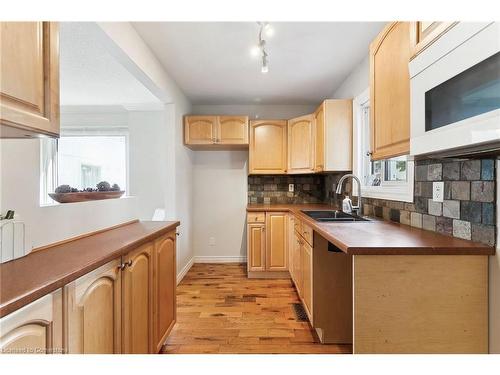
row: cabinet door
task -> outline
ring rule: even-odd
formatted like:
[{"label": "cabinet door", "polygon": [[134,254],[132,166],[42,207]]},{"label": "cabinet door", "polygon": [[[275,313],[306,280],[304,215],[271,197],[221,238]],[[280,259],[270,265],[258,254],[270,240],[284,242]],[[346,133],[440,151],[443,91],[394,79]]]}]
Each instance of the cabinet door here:
[{"label": "cabinet door", "polygon": [[216,139],[217,116],[185,116],[184,123],[185,140],[185,144],[190,145],[196,145],[211,144],[215,143]]},{"label": "cabinet door", "polygon": [[248,241],[247,246],[248,252],[247,257],[248,271],[265,271],[265,224],[263,223],[252,223],[248,225],[248,231],[247,235]]},{"label": "cabinet door", "polygon": [[262,121],[251,121],[250,126],[249,166],[249,174],[285,174],[287,162],[287,122],[279,120],[269,121],[264,120]]},{"label": "cabinet door", "polygon": [[458,23],[456,22],[429,22],[419,21],[415,22],[416,34],[416,44],[413,56],[414,57],[421,52],[439,38],[445,33],[452,27]]},{"label": "cabinet door", "polygon": [[57,136],[59,132],[59,45],[58,24],[47,22],[0,22],[0,53],[2,57],[0,61],[0,111],[1,137],[22,137],[36,133]]},{"label": "cabinet door", "polygon": [[313,308],[312,310],[313,283],[312,276],[313,278],[312,260],[312,247],[304,241],[302,244],[302,257],[301,261],[302,277],[302,298],[311,323],[312,323],[312,318]]},{"label": "cabinet door", "polygon": [[0,319],[0,353],[11,354],[38,354],[59,353],[63,353],[62,334],[62,291],[58,290],[39,299],[8,315]]},{"label": "cabinet door", "polygon": [[66,310],[66,322],[65,339],[68,352],[72,354],[106,354],[121,353],[121,280],[120,259],[117,259],[83,276],[64,287],[64,294]]},{"label": "cabinet door", "polygon": [[352,99],[330,99],[323,102],[323,110],[325,113],[324,119],[325,123],[325,132],[324,171],[347,171],[352,170],[352,138],[353,128],[352,103]]},{"label": "cabinet door", "polygon": [[314,114],[315,142],[314,168],[314,172],[320,172],[324,170],[325,164],[325,106],[323,102],[317,109]]},{"label": "cabinet door", "polygon": [[294,231],[294,239],[290,249],[292,251],[293,255],[292,254],[293,264],[289,266],[292,271],[294,276],[294,280],[297,291],[300,297],[302,297],[302,292],[303,288],[302,283],[302,265],[301,267],[302,261],[302,242],[303,242],[297,232]]},{"label": "cabinet door", "polygon": [[122,319],[123,323],[122,350],[123,353],[139,354],[148,353],[152,351],[150,347],[152,342],[152,304],[153,264],[152,260],[153,246],[152,242],[147,244],[128,254],[124,258],[124,262],[127,266],[123,270],[122,304],[123,312]]},{"label": "cabinet door", "polygon": [[370,102],[372,154],[372,160],[389,158],[409,153],[410,127],[410,82],[408,65],[415,45],[415,33],[410,22],[395,22],[387,25],[370,46]]},{"label": "cabinet door", "polygon": [[153,349],[158,353],[175,323],[176,317],[176,233],[173,231],[155,242],[154,253],[154,287],[153,291],[154,317],[153,321],[154,337]]},{"label": "cabinet door", "polygon": [[221,144],[232,145],[236,145],[240,144],[243,145],[248,144],[248,117],[244,116],[218,116],[216,143]]},{"label": "cabinet door", "polygon": [[274,212],[266,212],[266,270],[271,271],[286,271],[288,268],[288,255],[287,251],[288,243],[288,222],[286,213]]},{"label": "cabinet door", "polygon": [[288,167],[287,171],[289,174],[298,173],[309,173],[314,172],[315,156],[314,148],[315,146],[315,133],[313,115],[306,115],[288,121]]}]

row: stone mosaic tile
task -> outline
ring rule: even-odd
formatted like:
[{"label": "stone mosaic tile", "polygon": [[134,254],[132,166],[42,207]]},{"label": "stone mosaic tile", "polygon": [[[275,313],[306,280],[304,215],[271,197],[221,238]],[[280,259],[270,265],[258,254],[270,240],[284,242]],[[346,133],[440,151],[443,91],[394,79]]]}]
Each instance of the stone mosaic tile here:
[{"label": "stone mosaic tile", "polygon": [[480,202],[468,201],[462,201],[461,204],[460,213],[460,217],[462,220],[469,221],[475,223],[481,223],[482,219],[482,205]]},{"label": "stone mosaic tile", "polygon": [[482,160],[481,163],[481,180],[494,180],[495,170],[495,161],[493,160]]},{"label": "stone mosaic tile", "polygon": [[428,205],[429,199],[424,197],[416,197],[414,198],[416,211],[420,213],[427,213],[428,209]]},{"label": "stone mosaic tile", "polygon": [[495,189],[495,183],[492,181],[472,181],[471,184],[471,200],[475,201],[484,202],[493,202],[495,198],[494,199]]},{"label": "stone mosaic tile", "polygon": [[442,164],[430,164],[428,167],[428,173],[427,180],[430,181],[437,181],[442,179]]},{"label": "stone mosaic tile", "polygon": [[442,203],[440,202],[435,202],[431,199],[428,199],[428,213],[431,215],[437,216],[441,216],[442,214]]},{"label": "stone mosaic tile", "polygon": [[417,165],[415,168],[415,180],[418,181],[427,181],[428,175],[428,165]]},{"label": "stone mosaic tile", "polygon": [[442,217],[436,217],[436,231],[443,234],[449,235],[453,235],[453,219],[440,216]]},{"label": "stone mosaic tile", "polygon": [[461,164],[461,180],[479,180],[481,177],[481,160],[466,160],[468,161],[463,161]]},{"label": "stone mosaic tile", "polygon": [[472,225],[472,232],[471,237],[473,241],[480,242],[492,246],[495,244],[495,227],[491,225],[487,225],[474,223]]},{"label": "stone mosaic tile", "polygon": [[471,239],[471,223],[466,221],[460,220],[455,220],[457,219],[453,220],[453,236],[456,237],[469,240]]},{"label": "stone mosaic tile", "polygon": [[460,162],[445,162],[447,163],[443,163],[443,172],[442,174],[443,180],[459,180],[460,178]]},{"label": "stone mosaic tile", "polygon": [[482,203],[482,223],[485,224],[491,225],[495,225],[495,207],[493,203]]},{"label": "stone mosaic tile", "polygon": [[422,228],[422,214],[416,212],[412,212],[410,216],[410,225],[413,227]]},{"label": "stone mosaic tile", "polygon": [[422,228],[426,230],[435,231],[436,231],[436,216],[429,215],[425,215],[425,213],[422,217]]},{"label": "stone mosaic tile", "polygon": [[400,222],[401,211],[398,209],[391,208],[390,211],[390,220],[394,222]]},{"label": "stone mosaic tile", "polygon": [[400,223],[405,225],[409,225],[411,224],[410,217],[410,212],[408,211],[400,211]]},{"label": "stone mosaic tile", "polygon": [[443,216],[451,218],[459,219],[460,217],[460,201],[452,200],[445,200],[443,203]]},{"label": "stone mosaic tile", "polygon": [[451,182],[451,199],[462,200],[469,200],[470,198],[470,182],[468,181],[455,181]]}]

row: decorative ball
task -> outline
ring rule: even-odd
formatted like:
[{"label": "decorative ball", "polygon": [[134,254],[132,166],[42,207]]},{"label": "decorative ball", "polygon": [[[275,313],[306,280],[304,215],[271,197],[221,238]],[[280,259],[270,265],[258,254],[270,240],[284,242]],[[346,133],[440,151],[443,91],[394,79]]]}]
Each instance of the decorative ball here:
[{"label": "decorative ball", "polygon": [[120,189],[119,185],[115,183],[115,184],[112,185],[111,190],[114,191],[120,191]]},{"label": "decorative ball", "polygon": [[98,191],[110,191],[111,189],[111,188],[110,184],[106,181],[100,181],[96,186]]},{"label": "decorative ball", "polygon": [[67,185],[60,185],[55,189],[55,193],[70,193],[72,190],[71,186]]}]

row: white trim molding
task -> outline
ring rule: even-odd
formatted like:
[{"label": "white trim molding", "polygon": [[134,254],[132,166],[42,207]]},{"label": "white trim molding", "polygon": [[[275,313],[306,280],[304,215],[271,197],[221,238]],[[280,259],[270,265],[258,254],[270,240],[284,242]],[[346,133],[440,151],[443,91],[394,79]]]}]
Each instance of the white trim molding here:
[{"label": "white trim molding", "polygon": [[246,256],[195,256],[194,259],[194,263],[244,263],[248,260]]},{"label": "white trim molding", "polygon": [[181,282],[184,277],[188,272],[190,270],[194,263],[194,258],[193,256],[183,268],[177,275],[177,285]]}]

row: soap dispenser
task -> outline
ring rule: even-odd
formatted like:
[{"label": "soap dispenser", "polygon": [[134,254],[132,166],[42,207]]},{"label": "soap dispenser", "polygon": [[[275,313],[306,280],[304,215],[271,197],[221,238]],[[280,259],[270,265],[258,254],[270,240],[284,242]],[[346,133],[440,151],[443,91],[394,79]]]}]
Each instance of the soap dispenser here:
[{"label": "soap dispenser", "polygon": [[352,202],[348,195],[347,194],[342,202],[342,211],[345,213],[351,214],[352,212],[353,207],[352,206]]}]

